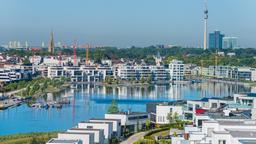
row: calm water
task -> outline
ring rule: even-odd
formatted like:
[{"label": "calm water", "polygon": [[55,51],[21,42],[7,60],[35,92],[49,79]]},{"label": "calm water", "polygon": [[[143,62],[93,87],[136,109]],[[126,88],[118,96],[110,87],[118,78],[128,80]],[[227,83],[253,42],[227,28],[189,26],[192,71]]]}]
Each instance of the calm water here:
[{"label": "calm water", "polygon": [[80,121],[87,120],[91,118],[102,118],[107,110],[108,107],[113,99],[117,99],[120,110],[126,110],[130,109],[134,111],[139,111],[143,112],[146,108],[145,104],[148,102],[169,101],[184,99],[200,99],[203,97],[219,97],[228,96],[238,92],[249,92],[250,88],[240,86],[216,83],[209,83],[205,82],[200,84],[174,85],[164,85],[160,86],[158,85],[147,87],[128,87],[124,86],[112,87],[97,86],[91,85],[77,85],[77,89],[68,89],[63,92],[52,97],[47,97],[43,100],[55,100],[61,97],[70,97],[71,101],[70,105],[65,106],[61,109],[36,109],[30,108],[25,104],[18,107],[8,109],[4,111],[0,111],[0,135],[4,135],[18,133],[52,131],[64,130],[73,126]]}]

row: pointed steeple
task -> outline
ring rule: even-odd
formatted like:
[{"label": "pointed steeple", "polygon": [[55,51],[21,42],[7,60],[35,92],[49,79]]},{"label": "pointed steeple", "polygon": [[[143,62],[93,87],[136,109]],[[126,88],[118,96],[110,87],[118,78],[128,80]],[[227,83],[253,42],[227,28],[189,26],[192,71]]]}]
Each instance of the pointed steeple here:
[{"label": "pointed steeple", "polygon": [[54,53],[54,46],[55,48],[54,43],[53,32],[51,32],[49,45],[48,48],[48,52],[52,54]]}]

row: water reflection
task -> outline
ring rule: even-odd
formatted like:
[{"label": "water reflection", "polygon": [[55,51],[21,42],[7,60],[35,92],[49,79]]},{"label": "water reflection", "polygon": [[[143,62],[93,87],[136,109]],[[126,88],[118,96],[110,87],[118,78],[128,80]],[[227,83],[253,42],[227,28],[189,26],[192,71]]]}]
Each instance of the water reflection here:
[{"label": "water reflection", "polygon": [[204,97],[220,97],[233,95],[233,93],[245,92],[249,92],[251,88],[241,86],[217,83],[211,83],[203,82],[205,83],[187,84],[165,85],[141,86],[113,86],[91,85],[74,85],[72,89],[66,89],[59,93],[43,97],[39,100],[46,101],[57,101],[64,97],[70,99],[71,103],[62,107],[62,109],[36,109],[30,108],[26,105],[5,110],[6,111],[0,111],[0,135],[29,132],[48,131],[64,130],[73,126],[80,121],[87,120],[91,118],[102,118],[106,112],[109,105],[113,99],[117,99],[120,110],[132,109],[134,111],[145,111],[147,102],[160,101],[170,101],[184,99],[200,99]]},{"label": "water reflection", "polygon": [[187,84],[162,85],[144,86],[113,86],[91,85],[76,85],[76,88],[80,90],[82,94],[87,95],[91,97],[95,100],[99,99],[103,99],[132,100],[167,101],[193,99],[200,99],[204,97],[218,97],[231,96],[235,93],[246,92],[250,92],[250,88],[248,87],[219,83],[211,83],[203,82],[205,83]]}]

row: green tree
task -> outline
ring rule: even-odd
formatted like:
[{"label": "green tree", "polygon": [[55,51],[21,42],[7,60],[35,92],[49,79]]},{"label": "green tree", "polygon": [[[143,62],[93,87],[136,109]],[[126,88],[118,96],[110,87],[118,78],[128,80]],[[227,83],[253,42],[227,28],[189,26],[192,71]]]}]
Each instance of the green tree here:
[{"label": "green tree", "polygon": [[23,62],[24,65],[31,64],[28,58],[25,58]]},{"label": "green tree", "polygon": [[146,129],[147,130],[149,130],[151,125],[151,123],[149,119],[147,119],[145,123]]},{"label": "green tree", "polygon": [[167,119],[169,122],[169,124],[173,123],[173,117],[172,112],[169,112],[167,115]]},{"label": "green tree", "polygon": [[179,116],[177,112],[176,111],[173,115],[173,119],[176,123],[179,119]]},{"label": "green tree", "polygon": [[109,114],[115,113],[119,112],[119,110],[117,102],[114,100],[113,100],[111,105],[109,106],[108,111]]},{"label": "green tree", "polygon": [[142,76],[140,80],[140,81],[142,84],[145,83],[145,78]]},{"label": "green tree", "polygon": [[149,83],[151,83],[153,79],[153,75],[151,74],[147,79],[147,83],[151,84]]}]

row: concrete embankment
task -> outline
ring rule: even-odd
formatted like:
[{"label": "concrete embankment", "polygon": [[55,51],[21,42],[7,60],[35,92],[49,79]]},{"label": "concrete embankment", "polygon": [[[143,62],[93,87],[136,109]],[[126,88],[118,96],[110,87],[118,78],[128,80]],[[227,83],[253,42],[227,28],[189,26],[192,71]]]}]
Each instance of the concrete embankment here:
[{"label": "concrete embankment", "polygon": [[239,85],[248,86],[248,87],[252,85],[249,83],[242,82],[236,81],[221,80],[217,79],[202,79],[204,80],[212,82],[216,82],[230,84]]}]

